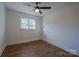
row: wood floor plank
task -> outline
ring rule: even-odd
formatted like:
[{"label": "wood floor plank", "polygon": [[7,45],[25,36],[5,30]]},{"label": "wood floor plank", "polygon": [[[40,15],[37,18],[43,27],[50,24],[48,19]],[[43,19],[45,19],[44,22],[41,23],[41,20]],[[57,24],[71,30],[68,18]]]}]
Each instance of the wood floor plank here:
[{"label": "wood floor plank", "polygon": [[37,40],[39,41],[36,41],[28,43],[23,43],[10,46],[7,46],[2,55],[2,57],[78,57],[75,55],[71,54],[68,52],[64,50],[53,45],[49,44],[48,43],[41,40]]}]

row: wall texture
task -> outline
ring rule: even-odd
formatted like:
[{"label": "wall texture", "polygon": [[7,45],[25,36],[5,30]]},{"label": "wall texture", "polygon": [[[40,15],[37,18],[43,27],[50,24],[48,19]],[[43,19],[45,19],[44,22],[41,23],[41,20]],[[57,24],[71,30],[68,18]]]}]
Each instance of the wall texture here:
[{"label": "wall texture", "polygon": [[78,54],[79,54],[79,45],[78,47],[79,43],[79,4],[71,4],[73,5],[68,5],[64,7],[59,9],[60,10],[56,9],[58,10],[55,9],[51,12],[52,13],[44,17],[44,25],[43,23],[44,27],[43,25],[44,29],[43,27],[44,34],[43,32],[44,36],[43,34],[43,40],[44,40],[59,47],[71,52],[71,53]]},{"label": "wall texture", "polygon": [[0,55],[1,55],[5,47],[5,8],[3,3],[0,3]]},{"label": "wall texture", "polygon": [[[39,40],[41,36],[41,26],[43,25],[40,25],[42,20],[42,17],[32,15],[23,13],[16,11],[8,9],[6,11],[7,25],[7,45],[11,45],[21,43],[28,42],[36,40]],[[36,20],[36,30],[25,30],[20,28],[20,24],[21,18],[24,18],[22,17],[27,18],[32,18]]]}]

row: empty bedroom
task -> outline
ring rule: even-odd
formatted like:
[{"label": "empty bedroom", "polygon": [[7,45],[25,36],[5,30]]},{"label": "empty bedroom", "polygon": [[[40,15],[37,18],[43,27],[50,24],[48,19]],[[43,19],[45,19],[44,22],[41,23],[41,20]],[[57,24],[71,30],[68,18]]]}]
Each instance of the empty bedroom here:
[{"label": "empty bedroom", "polygon": [[0,2],[0,56],[3,57],[78,57],[79,55],[79,2]]}]

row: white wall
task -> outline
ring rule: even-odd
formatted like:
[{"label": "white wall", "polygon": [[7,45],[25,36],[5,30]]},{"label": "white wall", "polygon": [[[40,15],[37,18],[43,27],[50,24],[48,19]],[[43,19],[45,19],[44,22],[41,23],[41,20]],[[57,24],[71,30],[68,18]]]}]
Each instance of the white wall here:
[{"label": "white wall", "polygon": [[5,8],[3,3],[0,3],[0,55],[1,55],[5,47]]},{"label": "white wall", "polygon": [[[28,42],[36,40],[39,40],[41,36],[41,28],[42,24],[41,26],[42,17],[32,15],[23,13],[16,11],[8,9],[6,11],[7,25],[7,45],[11,45],[21,43]],[[32,18],[36,20],[36,30],[24,30],[20,28],[20,23],[21,17],[28,18]]]},{"label": "white wall", "polygon": [[64,7],[59,9],[60,10],[56,9],[58,10],[55,9],[51,12],[52,13],[44,17],[44,27],[43,30],[44,32],[43,35],[44,33],[43,37],[44,35],[43,40],[44,40],[59,47],[71,52],[71,53],[75,53],[74,52],[70,50],[77,50],[77,54],[79,54],[79,4],[71,4],[73,5],[68,5]]}]

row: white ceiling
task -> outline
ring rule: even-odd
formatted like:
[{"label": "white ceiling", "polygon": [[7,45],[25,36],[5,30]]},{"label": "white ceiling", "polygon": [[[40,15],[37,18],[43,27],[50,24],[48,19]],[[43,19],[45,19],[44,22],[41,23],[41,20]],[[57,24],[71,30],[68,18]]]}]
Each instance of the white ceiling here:
[{"label": "white ceiling", "polygon": [[5,2],[5,7],[9,9],[16,10],[21,12],[28,13],[34,15],[40,16],[44,16],[51,13],[52,11],[58,8],[58,9],[65,6],[66,5],[72,4],[74,3],[66,2],[43,2],[39,5],[42,6],[51,6],[52,8],[53,9],[46,10],[42,10],[43,14],[37,13],[34,11],[33,10],[34,8],[30,6],[25,5],[28,4],[35,6],[35,3],[33,2]]}]

